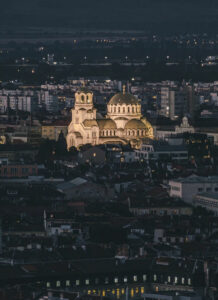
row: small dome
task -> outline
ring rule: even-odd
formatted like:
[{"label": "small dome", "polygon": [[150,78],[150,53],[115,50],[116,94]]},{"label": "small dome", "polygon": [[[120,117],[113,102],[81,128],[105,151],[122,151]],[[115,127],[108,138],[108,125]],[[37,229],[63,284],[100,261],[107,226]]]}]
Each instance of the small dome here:
[{"label": "small dome", "polygon": [[118,93],[116,94],[112,97],[108,103],[108,105],[116,105],[120,104],[120,105],[124,104],[129,105],[135,105],[139,104],[139,103],[138,99],[134,96],[128,93]]},{"label": "small dome", "polygon": [[114,129],[118,128],[116,126],[116,124],[113,120],[109,119],[100,119],[102,120],[97,120],[98,124],[100,129]]},{"label": "small dome", "polygon": [[93,94],[93,92],[86,87],[80,87],[80,88],[75,92],[80,94],[81,93],[89,94]]},{"label": "small dome", "polygon": [[89,120],[87,119],[83,121],[83,125],[86,127],[91,127],[98,126],[98,122],[97,124],[96,120]]},{"label": "small dome", "polygon": [[125,129],[146,129],[146,125],[140,120],[136,119],[131,119],[133,120],[128,121],[126,125],[125,124]]}]

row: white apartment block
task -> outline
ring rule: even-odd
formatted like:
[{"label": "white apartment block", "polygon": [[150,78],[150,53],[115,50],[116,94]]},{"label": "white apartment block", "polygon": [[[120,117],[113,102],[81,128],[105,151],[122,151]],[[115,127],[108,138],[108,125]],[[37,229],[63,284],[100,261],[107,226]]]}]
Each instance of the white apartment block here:
[{"label": "white apartment block", "polygon": [[188,203],[193,204],[194,198],[197,194],[206,192],[209,193],[217,193],[218,195],[218,176],[206,177],[202,177],[194,175],[193,175],[186,178],[181,178],[170,180],[169,183],[170,190],[169,192],[171,197],[174,197],[179,198]]}]

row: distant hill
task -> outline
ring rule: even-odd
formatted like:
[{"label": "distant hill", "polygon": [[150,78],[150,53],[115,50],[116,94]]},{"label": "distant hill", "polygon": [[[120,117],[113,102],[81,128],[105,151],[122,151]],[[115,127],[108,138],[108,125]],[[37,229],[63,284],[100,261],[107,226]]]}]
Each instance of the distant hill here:
[{"label": "distant hill", "polygon": [[188,32],[190,31],[213,32],[217,31],[218,19],[218,0],[76,0],[8,0],[1,3],[0,7],[1,13],[0,22],[0,26],[12,27],[57,27],[82,28],[105,29],[137,29],[159,31],[179,31]]}]

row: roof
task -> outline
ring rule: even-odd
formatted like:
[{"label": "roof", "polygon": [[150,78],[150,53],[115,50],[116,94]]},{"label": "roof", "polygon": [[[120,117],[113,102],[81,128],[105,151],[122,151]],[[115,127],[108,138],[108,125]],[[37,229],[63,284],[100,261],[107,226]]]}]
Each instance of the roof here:
[{"label": "roof", "polygon": [[154,151],[161,152],[188,152],[187,146],[185,145],[169,145],[171,144],[165,145],[156,143],[152,146],[154,146]]},{"label": "roof", "polygon": [[206,177],[194,175],[191,175],[191,176],[184,178],[179,178],[170,180],[171,182],[186,183],[206,183],[204,182],[213,183],[217,183],[218,185],[218,176],[212,176]]},{"label": "roof", "polygon": [[63,191],[64,190],[77,186],[79,186],[87,182],[88,181],[80,177],[78,177],[74,179],[73,180],[62,183],[60,183],[57,187],[58,189]]},{"label": "roof", "polygon": [[211,193],[213,192],[208,193],[204,192],[205,193],[200,193],[196,195],[197,198],[201,197],[214,200],[218,201],[218,193]]},{"label": "roof", "polygon": [[138,99],[134,96],[128,93],[118,93],[114,95],[110,100],[108,104],[111,105],[116,105],[120,104],[120,105],[124,104],[129,105],[135,105],[139,104],[139,103]]},{"label": "roof", "polygon": [[111,119],[100,119],[102,120],[97,120],[97,122],[99,126],[100,129],[116,129],[117,127],[116,128],[116,123]]},{"label": "roof", "polygon": [[146,125],[140,120],[136,119],[131,119],[133,120],[128,121],[126,125],[125,124],[125,129],[146,129]]},{"label": "roof", "polygon": [[89,120],[87,119],[83,121],[83,125],[86,127],[91,127],[98,126],[98,122],[97,124],[96,120]]}]

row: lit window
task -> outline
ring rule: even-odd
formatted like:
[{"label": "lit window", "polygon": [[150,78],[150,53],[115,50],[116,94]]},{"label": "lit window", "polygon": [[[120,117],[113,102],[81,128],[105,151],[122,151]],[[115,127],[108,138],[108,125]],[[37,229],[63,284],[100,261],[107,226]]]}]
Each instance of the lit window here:
[{"label": "lit window", "polygon": [[178,283],[178,277],[175,277],[174,280],[175,283]]},{"label": "lit window", "polygon": [[143,281],[145,282],[147,279],[147,275],[145,273],[143,276]]},{"label": "lit window", "polygon": [[66,286],[70,286],[70,281],[68,280],[66,280]]},{"label": "lit window", "polygon": [[60,287],[60,281],[56,281],[56,287]]},{"label": "lit window", "polygon": [[153,277],[154,281],[157,281],[157,275],[155,273]]},{"label": "lit window", "polygon": [[79,286],[80,284],[80,280],[76,280],[76,286]]},{"label": "lit window", "polygon": [[169,275],[168,277],[168,281],[170,284],[171,280],[171,277]]},{"label": "lit window", "polygon": [[135,274],[133,277],[133,281],[136,282],[137,282],[137,276]]},{"label": "lit window", "polygon": [[108,284],[109,282],[109,278],[107,276],[105,279],[105,284]]},{"label": "lit window", "polygon": [[124,278],[124,282],[127,283],[128,281],[128,279],[126,275]]},{"label": "lit window", "polygon": [[93,157],[96,157],[96,153],[93,153]]},{"label": "lit window", "polygon": [[49,288],[51,286],[49,281],[48,283],[47,281],[46,287]]},{"label": "lit window", "polygon": [[185,278],[183,276],[181,281],[183,285],[184,283],[185,285]]},{"label": "lit window", "polygon": [[86,279],[85,282],[86,285],[89,285],[89,279]]},{"label": "lit window", "polygon": [[191,285],[191,280],[192,279],[188,278],[188,285]]},{"label": "lit window", "polygon": [[115,277],[114,279],[114,283],[118,283],[118,277]]}]

